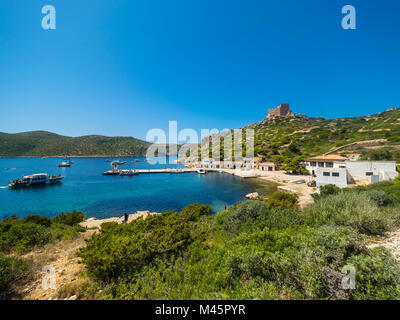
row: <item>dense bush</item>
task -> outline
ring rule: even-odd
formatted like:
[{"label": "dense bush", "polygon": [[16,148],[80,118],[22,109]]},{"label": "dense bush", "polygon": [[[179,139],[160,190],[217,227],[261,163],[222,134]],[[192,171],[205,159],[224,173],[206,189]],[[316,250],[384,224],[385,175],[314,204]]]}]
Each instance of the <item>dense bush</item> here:
[{"label": "dense bush", "polygon": [[19,251],[25,251],[30,248],[37,245],[43,245],[51,241],[52,237],[51,232],[45,227],[41,225],[33,223],[19,223],[11,225],[7,232],[2,233],[0,242],[2,251],[8,251],[12,249]]},{"label": "dense bush", "polygon": [[[243,233],[234,239],[209,246],[199,241],[193,242],[187,249],[187,253],[176,259],[160,259],[133,278],[120,278],[107,287],[106,298],[139,299],[347,299],[351,297],[350,292],[340,288],[342,276],[340,270],[349,258],[360,254],[369,255],[363,244],[363,238],[352,229],[343,227],[327,228],[315,228],[303,226],[277,230],[264,229],[250,233]],[[383,288],[378,283],[378,291]],[[396,292],[392,292],[391,297],[395,296]]]},{"label": "dense bush", "polygon": [[248,232],[256,230],[261,230],[267,227],[271,229],[282,229],[297,225],[303,224],[304,218],[302,213],[293,208],[270,209],[265,201],[249,200],[235,205],[231,207],[226,211],[219,213],[216,217],[217,224],[221,226],[227,233],[236,234],[240,232]]},{"label": "dense bush", "polygon": [[352,295],[353,298],[358,299],[400,299],[400,265],[385,248],[379,247],[372,249],[370,254],[365,254],[349,257],[346,262],[346,264],[355,266],[356,271],[356,288]]},{"label": "dense bush", "polygon": [[385,191],[381,190],[370,190],[372,191],[368,191],[367,194],[371,201],[377,205],[378,206],[384,206],[390,203],[390,199],[388,195]]},{"label": "dense bush", "polygon": [[278,191],[268,198],[266,200],[267,203],[269,208],[297,208],[298,206],[298,195],[296,194],[280,191]]},{"label": "dense bush", "polygon": [[90,275],[103,280],[114,279],[123,275],[135,275],[141,272],[142,268],[151,265],[158,257],[170,257],[180,253],[191,243],[197,239],[202,239],[207,229],[205,222],[201,223],[195,221],[203,215],[209,215],[211,210],[209,206],[195,204],[185,208],[181,213],[175,212],[166,212],[159,215],[155,215],[149,216],[144,220],[140,218],[126,225],[119,224],[119,225],[112,224],[102,229],[100,233],[93,236],[87,242],[86,247],[82,248],[79,253]]},{"label": "dense bush", "polygon": [[319,193],[316,193],[312,194],[313,198],[316,200],[330,195],[334,195],[340,193],[342,190],[338,187],[337,186],[332,184],[327,184],[329,185],[320,186],[319,189]]},{"label": "dense bush", "polygon": [[3,220],[0,224],[0,251],[7,252],[14,250],[19,251],[26,251],[36,246],[42,246],[56,239],[72,239],[80,232],[84,231],[86,229],[75,224],[79,221],[81,221],[83,214],[75,212],[68,214],[62,214],[56,217],[51,220],[47,217],[36,215],[30,215],[20,220],[15,216]]},{"label": "dense bush", "polygon": [[329,225],[350,226],[362,233],[379,235],[383,234],[387,231],[391,230],[394,222],[392,217],[379,210],[378,206],[364,193],[348,192],[342,192],[338,194],[325,197],[320,199],[310,206],[305,211],[305,218],[307,223],[313,225]]},{"label": "dense bush", "polygon": [[260,216],[264,216],[268,214],[268,209],[264,201],[254,200],[250,200],[237,204],[231,207],[227,210],[218,214],[216,218],[218,223],[223,226],[224,229],[232,233],[236,233],[243,229],[248,227],[251,228]]},{"label": "dense bush", "polygon": [[28,215],[28,216],[22,219],[21,222],[24,223],[33,223],[44,226],[45,227],[50,227],[51,223],[51,222],[50,218],[38,215]]},{"label": "dense bush", "polygon": [[0,253],[0,299],[4,299],[9,298],[13,296],[13,294],[10,290],[10,284],[13,282],[17,282],[24,278],[28,275],[30,271],[30,267],[27,263],[20,259],[11,258],[7,257],[3,254]]},{"label": "dense bush", "polygon": [[75,211],[68,213],[62,213],[52,218],[52,222],[55,223],[63,224],[67,225],[72,226],[79,224],[81,222],[86,220],[86,218],[82,212],[73,210]]},{"label": "dense bush", "polygon": [[[295,208],[269,208],[267,201],[246,201],[235,205],[213,217],[203,218],[209,210],[198,204],[186,208],[180,213],[171,212],[151,217],[151,220],[139,220],[125,226],[112,223],[103,225],[101,233],[92,237],[80,254],[92,277],[98,280],[98,285],[104,289],[104,298],[115,299],[378,299],[398,299],[400,292],[399,268],[390,254],[380,249],[368,250],[365,246],[365,234],[380,234],[390,229],[392,222],[374,201],[381,200],[383,193],[356,189],[322,197],[303,212]],[[345,290],[342,286],[342,268],[346,265],[353,265],[356,269],[356,290]]]}]

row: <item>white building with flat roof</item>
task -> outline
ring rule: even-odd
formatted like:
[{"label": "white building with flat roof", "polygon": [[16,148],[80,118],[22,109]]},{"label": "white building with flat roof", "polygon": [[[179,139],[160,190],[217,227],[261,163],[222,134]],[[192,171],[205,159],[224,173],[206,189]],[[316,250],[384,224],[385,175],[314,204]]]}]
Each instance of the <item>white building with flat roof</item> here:
[{"label": "white building with flat roof", "polygon": [[319,156],[311,158],[305,159],[304,161],[306,168],[310,173],[310,174],[314,175],[316,174],[316,170],[320,168],[345,168],[345,161],[349,159],[340,156],[338,155],[321,155],[323,156]]},{"label": "white building with flat roof", "polygon": [[349,185],[364,184],[365,185],[378,182],[396,178],[399,174],[396,170],[396,161],[347,161],[349,160],[343,162],[338,168],[322,167],[315,168],[316,182],[317,187],[329,184],[333,184],[341,188],[349,187]]},{"label": "white building with flat roof", "polygon": [[325,185],[332,184],[333,184],[341,188],[346,188],[348,185],[348,178],[347,169],[343,168],[317,168],[316,171],[316,184],[317,188],[318,188]]}]

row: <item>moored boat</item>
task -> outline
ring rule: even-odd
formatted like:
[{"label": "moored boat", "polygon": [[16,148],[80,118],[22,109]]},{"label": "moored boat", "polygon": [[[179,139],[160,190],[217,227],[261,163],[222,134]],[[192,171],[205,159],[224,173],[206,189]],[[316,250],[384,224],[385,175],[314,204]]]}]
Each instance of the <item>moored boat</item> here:
[{"label": "moored boat", "polygon": [[71,167],[71,163],[68,161],[64,161],[60,163],[59,162],[58,167]]},{"label": "moored boat", "polygon": [[126,161],[116,160],[114,161],[112,161],[111,164],[114,165],[114,164],[118,165],[122,165],[126,164]]},{"label": "moored boat", "polygon": [[61,181],[64,177],[60,175],[49,175],[48,178],[48,182],[52,184],[55,184],[61,182]]},{"label": "moored boat", "polygon": [[197,170],[197,173],[202,174],[206,174],[207,172],[205,169],[201,168]]}]

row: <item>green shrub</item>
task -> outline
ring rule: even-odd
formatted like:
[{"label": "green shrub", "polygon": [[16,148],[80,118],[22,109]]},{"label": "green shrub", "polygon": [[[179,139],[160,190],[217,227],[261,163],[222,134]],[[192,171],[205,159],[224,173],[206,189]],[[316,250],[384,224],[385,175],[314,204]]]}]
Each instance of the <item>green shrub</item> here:
[{"label": "green shrub", "polygon": [[372,191],[368,191],[367,194],[371,201],[377,205],[378,206],[384,206],[390,203],[390,199],[388,195],[385,191],[381,190],[370,190]]},{"label": "green shrub", "polygon": [[55,223],[63,224],[67,225],[72,226],[79,224],[81,222],[86,220],[86,218],[82,212],[74,210],[73,212],[69,213],[62,213],[52,218],[52,222]]},{"label": "green shrub", "polygon": [[170,257],[180,253],[191,243],[197,239],[202,239],[209,228],[204,221],[200,223],[193,221],[193,217],[199,217],[209,212],[209,206],[195,205],[184,208],[181,213],[173,212],[167,212],[157,215],[148,216],[145,220],[139,218],[126,225],[109,225],[101,229],[101,232],[92,236],[87,242],[87,246],[80,250],[79,254],[85,264],[90,275],[102,280],[114,279],[123,275],[128,275],[133,276],[139,273],[143,267],[151,265],[153,261],[160,257]]},{"label": "green shrub", "polygon": [[231,207],[227,210],[218,214],[216,217],[218,224],[222,225],[225,230],[232,233],[236,233],[249,223],[251,223],[261,216],[267,214],[268,209],[264,201],[254,200],[247,200],[249,201],[242,202]]},{"label": "green shrub", "polygon": [[0,299],[8,299],[12,298],[13,294],[10,289],[10,284],[13,282],[17,282],[27,277],[30,272],[30,267],[27,263],[20,259],[6,257],[5,255],[0,253]]},{"label": "green shrub", "polygon": [[383,234],[388,231],[393,227],[393,218],[379,210],[378,206],[370,200],[366,194],[353,192],[341,192],[341,193],[325,197],[320,199],[310,206],[305,211],[305,219],[307,224],[314,225],[329,225],[350,226],[362,233],[369,234]]},{"label": "green shrub", "polygon": [[33,223],[44,226],[45,227],[50,227],[51,223],[51,222],[50,218],[38,215],[29,215],[27,216],[21,220],[21,223]]},{"label": "green shrub", "polygon": [[354,265],[356,272],[356,287],[351,296],[355,299],[385,299],[400,300],[400,266],[396,260],[391,255],[388,250],[382,247],[378,247],[371,250],[370,254],[363,254],[350,257],[346,262],[347,265]]},{"label": "green shrub", "polygon": [[341,189],[335,185],[331,184],[327,184],[329,185],[320,186],[319,189],[319,191],[321,192],[312,194],[313,198],[316,200],[330,195],[334,195],[339,193],[343,190]]},{"label": "green shrub", "polygon": [[33,223],[20,223],[12,226],[8,231],[6,235],[7,239],[7,245],[8,249],[14,248],[18,251],[25,251],[34,246],[41,246],[51,241],[52,237],[50,231],[46,228],[40,225]]},{"label": "green shrub", "polygon": [[56,223],[52,223],[52,224],[49,230],[52,234],[52,238],[56,240],[70,240],[75,238],[80,232],[84,232],[86,230],[84,227],[77,225],[70,226],[68,225]]},{"label": "green shrub", "polygon": [[269,208],[298,208],[298,195],[296,194],[280,191],[276,191],[273,195],[266,199]]}]

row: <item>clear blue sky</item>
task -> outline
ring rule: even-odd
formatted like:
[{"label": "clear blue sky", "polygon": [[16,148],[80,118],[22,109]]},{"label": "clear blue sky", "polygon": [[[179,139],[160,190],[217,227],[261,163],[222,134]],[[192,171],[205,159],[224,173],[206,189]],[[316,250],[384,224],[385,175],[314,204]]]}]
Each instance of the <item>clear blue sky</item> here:
[{"label": "clear blue sky", "polygon": [[[400,104],[400,1],[378,0],[365,1],[303,0],[258,1],[252,0],[14,0],[0,2],[0,132],[16,132],[41,129],[72,136],[89,134],[124,135],[144,138],[150,128],[167,128],[169,120],[178,120],[179,129],[188,128],[236,128],[264,119],[269,107],[274,107],[282,101],[290,103],[294,112],[327,118],[373,114]],[[41,27],[41,7],[47,4],[54,5],[57,11],[57,30],[44,31]],[[341,26],[341,7],[347,4],[353,4],[357,11],[357,30],[343,30]]]}]

